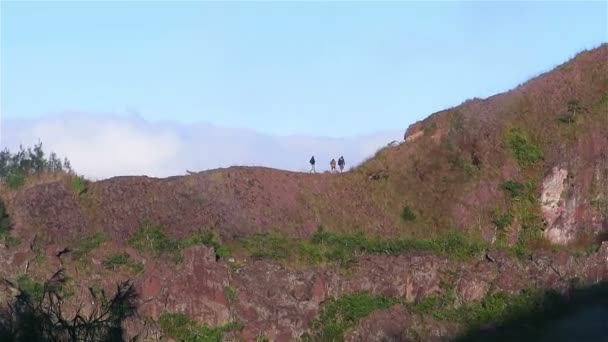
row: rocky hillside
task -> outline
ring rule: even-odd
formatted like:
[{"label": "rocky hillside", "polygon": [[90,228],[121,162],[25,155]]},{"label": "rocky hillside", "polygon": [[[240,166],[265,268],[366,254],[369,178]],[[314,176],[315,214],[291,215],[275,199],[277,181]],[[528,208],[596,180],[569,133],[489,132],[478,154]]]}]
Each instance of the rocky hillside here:
[{"label": "rocky hillside", "polygon": [[[265,168],[231,167],[171,178],[121,177],[86,184],[66,173],[32,178],[18,190],[1,187],[0,196],[7,209],[10,230],[0,239],[0,277],[4,278],[0,300],[10,302],[18,293],[37,293],[54,273],[62,269],[70,280],[61,287],[68,312],[84,302],[83,310],[93,310],[89,289],[113,290],[119,281],[132,280],[137,292],[137,314],[123,321],[124,337],[151,340],[319,340],[381,341],[434,340],[499,338],[552,338],[542,329],[531,329],[516,319],[538,313],[537,324],[541,328],[567,318],[580,305],[603,303],[582,293],[584,286],[601,286],[608,273],[608,244],[601,244],[608,231],[608,45],[604,44],[512,90],[486,99],[472,99],[409,126],[401,144],[380,150],[375,156],[344,174],[301,174]],[[540,315],[547,304],[566,309]]]}]

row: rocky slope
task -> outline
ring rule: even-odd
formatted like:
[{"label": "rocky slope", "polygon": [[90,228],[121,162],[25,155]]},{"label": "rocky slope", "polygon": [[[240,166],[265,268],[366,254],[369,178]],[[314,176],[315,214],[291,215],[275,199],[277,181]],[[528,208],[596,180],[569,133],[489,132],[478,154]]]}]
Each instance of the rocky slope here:
[{"label": "rocky slope", "polygon": [[[408,127],[402,144],[380,150],[373,158],[344,174],[302,174],[264,168],[235,167],[170,178],[119,177],[88,184],[85,192],[74,192],[69,174],[38,182],[34,179],[17,192],[3,187],[0,194],[11,218],[11,242],[0,248],[0,274],[6,281],[1,299],[11,299],[25,278],[41,282],[61,268],[71,277],[72,305],[86,301],[88,287],[111,289],[120,280],[133,279],[139,294],[138,315],[125,322],[126,336],[148,341],[166,339],[171,334],[162,315],[181,314],[208,327],[221,327],[232,322],[240,323],[224,332],[223,339],[290,341],[295,339],[369,341],[447,340],[498,320],[507,321],[505,312],[521,301],[535,302],[524,290],[552,289],[565,294],[575,286],[597,284],[608,277],[608,246],[601,243],[608,229],[608,45],[602,45],[510,91],[487,99],[472,99]],[[505,304],[483,318],[474,315],[499,299]],[[454,234],[481,246],[461,253],[462,240],[448,238]],[[317,242],[321,225],[333,240]],[[396,248],[387,241],[403,241]],[[218,236],[203,235],[210,230]],[[414,244],[421,239],[429,244]]]}]

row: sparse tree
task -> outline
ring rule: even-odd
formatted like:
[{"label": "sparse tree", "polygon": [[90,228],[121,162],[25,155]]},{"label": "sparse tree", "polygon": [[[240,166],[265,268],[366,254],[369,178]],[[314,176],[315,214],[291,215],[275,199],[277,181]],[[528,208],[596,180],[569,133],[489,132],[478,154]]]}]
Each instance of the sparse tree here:
[{"label": "sparse tree", "polygon": [[568,106],[568,111],[572,120],[575,120],[576,114],[581,108],[578,100],[574,99],[573,99],[569,101],[568,100],[567,108]]},{"label": "sparse tree", "polygon": [[53,152],[50,153],[48,160],[45,156],[42,146],[42,142],[39,141],[34,147],[25,149],[21,144],[17,152],[11,153],[7,147],[0,152],[0,179],[5,181],[9,178],[13,177],[25,177],[28,175],[46,172],[55,172],[66,171],[70,173],[74,173],[70,162],[67,158],[61,159]]}]

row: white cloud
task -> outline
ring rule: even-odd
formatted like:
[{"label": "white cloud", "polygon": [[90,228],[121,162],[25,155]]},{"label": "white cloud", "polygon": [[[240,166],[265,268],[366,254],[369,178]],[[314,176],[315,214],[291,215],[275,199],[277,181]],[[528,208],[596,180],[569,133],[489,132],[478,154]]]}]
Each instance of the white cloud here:
[{"label": "white cloud", "polygon": [[186,169],[193,171],[238,165],[264,166],[295,171],[308,171],[308,159],[314,154],[317,161],[317,170],[326,169],[330,159],[345,156],[347,167],[357,164],[391,141],[402,137],[402,131],[383,132],[370,135],[342,138],[303,136],[272,136],[249,130],[224,128],[202,123],[187,125],[174,122],[148,122],[135,115],[98,115],[82,113],[67,113],[35,119],[8,119],[3,122],[1,144],[14,150],[20,144],[31,146],[39,140],[43,141],[44,151],[56,151],[61,156],[67,156],[77,172],[94,179],[100,179],[121,175],[145,175],[159,177],[184,174]]}]

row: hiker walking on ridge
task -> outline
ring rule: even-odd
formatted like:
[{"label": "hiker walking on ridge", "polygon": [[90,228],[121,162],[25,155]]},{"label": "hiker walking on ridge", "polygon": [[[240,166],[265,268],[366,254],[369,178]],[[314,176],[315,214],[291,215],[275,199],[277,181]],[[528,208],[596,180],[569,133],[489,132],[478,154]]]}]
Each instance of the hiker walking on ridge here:
[{"label": "hiker walking on ridge", "polygon": [[341,156],[338,161],[339,169],[340,167],[340,171],[342,174],[345,165],[345,161],[343,157],[344,156]]},{"label": "hiker walking on ridge", "polygon": [[311,165],[311,169],[309,173],[316,173],[315,168],[315,160],[314,155],[313,155],[310,160],[309,162]]},{"label": "hiker walking on ridge", "polygon": [[335,159],[332,159],[330,162],[331,172],[334,173],[336,172],[336,163]]}]

